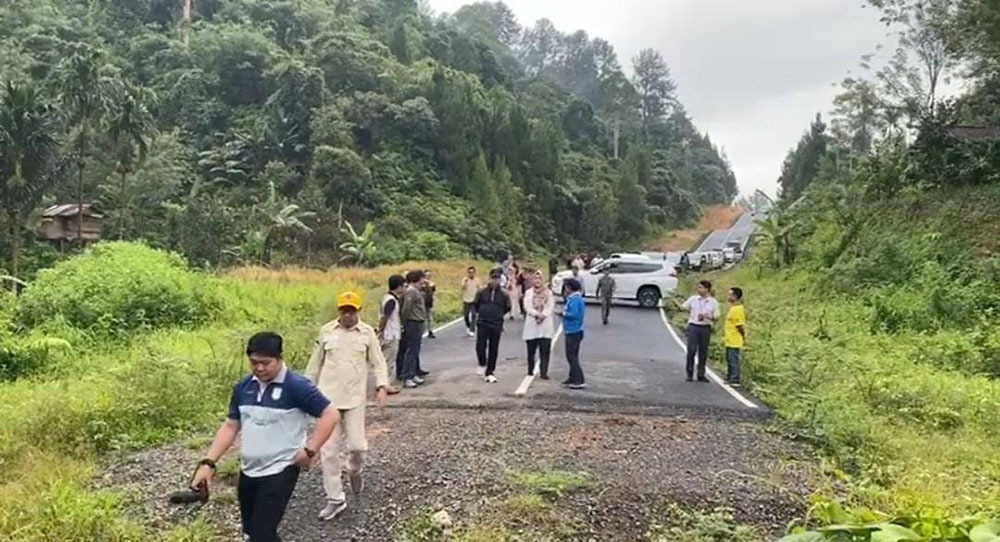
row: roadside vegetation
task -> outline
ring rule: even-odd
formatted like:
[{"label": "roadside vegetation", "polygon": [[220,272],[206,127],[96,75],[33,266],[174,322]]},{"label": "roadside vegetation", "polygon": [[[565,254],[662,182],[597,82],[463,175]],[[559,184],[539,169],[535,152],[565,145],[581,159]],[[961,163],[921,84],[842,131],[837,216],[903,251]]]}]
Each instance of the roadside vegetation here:
[{"label": "roadside vegetation", "polygon": [[[792,526],[789,541],[1000,540],[1000,328],[995,321],[1000,311],[1000,225],[996,211],[1000,206],[1000,138],[971,137],[957,126],[996,126],[999,119],[997,13],[982,2],[873,2],[901,41],[895,57],[871,76],[845,80],[830,124],[817,117],[785,161],[779,181],[780,197],[759,220],[760,229],[748,263],[713,278],[720,299],[732,285],[744,288],[749,320],[745,373],[754,392],[776,409],[787,435],[813,443],[821,457],[826,482],[802,522]],[[937,92],[935,81],[957,71],[969,79],[967,93],[946,101]],[[720,336],[713,358],[722,360]]]},{"label": "roadside vegetation", "polygon": [[199,523],[164,533],[153,533],[124,515],[119,497],[89,488],[91,476],[109,474],[99,472],[100,457],[177,440],[219,422],[233,383],[246,371],[243,350],[246,337],[259,329],[275,329],[286,335],[288,361],[299,369],[305,363],[318,323],[332,317],[335,294],[348,288],[360,290],[368,301],[363,316],[373,322],[386,276],[410,266],[433,269],[440,279],[439,313],[442,322],[459,314],[457,285],[466,268],[466,262],[408,264],[403,266],[327,271],[244,269],[217,276],[190,271],[181,258],[134,243],[104,243],[41,274],[19,299],[3,292],[2,326],[4,371],[0,387],[0,513],[0,540],[88,542],[95,540],[208,540],[197,534],[210,531]]}]

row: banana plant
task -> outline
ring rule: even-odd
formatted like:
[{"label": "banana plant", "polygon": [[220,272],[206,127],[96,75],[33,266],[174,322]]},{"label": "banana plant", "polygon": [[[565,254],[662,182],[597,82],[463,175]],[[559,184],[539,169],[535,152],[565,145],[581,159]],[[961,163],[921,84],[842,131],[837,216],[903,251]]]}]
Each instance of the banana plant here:
[{"label": "banana plant", "polygon": [[347,241],[343,242],[340,246],[340,250],[346,254],[340,260],[350,262],[360,266],[370,263],[373,259],[376,252],[376,248],[374,240],[375,232],[375,227],[373,223],[367,223],[359,235],[349,222],[344,222],[341,232],[347,237]]}]

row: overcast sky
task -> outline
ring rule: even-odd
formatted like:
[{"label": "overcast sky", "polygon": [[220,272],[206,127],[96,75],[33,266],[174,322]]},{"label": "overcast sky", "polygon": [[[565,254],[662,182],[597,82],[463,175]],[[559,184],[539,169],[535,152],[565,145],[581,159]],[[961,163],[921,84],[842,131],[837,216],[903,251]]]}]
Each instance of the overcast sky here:
[{"label": "overcast sky", "polygon": [[[795,145],[816,112],[829,112],[836,84],[857,67],[862,54],[873,52],[877,44],[887,42],[885,28],[878,20],[878,13],[861,0],[505,0],[525,27],[540,18],[549,18],[564,34],[581,28],[592,36],[600,36],[614,44],[623,65],[628,69],[635,54],[644,47],[657,48],[664,56],[679,87],[679,96],[698,127],[724,148],[735,170],[741,193],[748,194],[759,188],[774,196],[781,164],[788,149]],[[430,0],[431,7],[440,12],[452,12],[469,1],[459,0]]]}]

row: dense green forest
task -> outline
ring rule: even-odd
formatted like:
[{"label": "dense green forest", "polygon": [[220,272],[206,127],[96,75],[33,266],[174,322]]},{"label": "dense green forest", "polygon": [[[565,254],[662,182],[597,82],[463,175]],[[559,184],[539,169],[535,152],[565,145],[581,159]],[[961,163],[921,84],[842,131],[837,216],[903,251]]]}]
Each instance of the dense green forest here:
[{"label": "dense green forest", "polygon": [[492,257],[500,253],[604,247],[695,219],[702,204],[731,201],[736,196],[736,181],[725,156],[685,113],[664,58],[654,50],[641,51],[627,74],[610,43],[580,31],[562,34],[546,19],[523,29],[505,4],[480,2],[450,15],[435,15],[415,0],[13,0],[0,5],[0,157],[4,254],[9,272],[30,271],[51,261],[52,253],[32,243],[37,210],[50,203],[96,202],[104,217],[105,238],[136,239],[181,252],[198,265],[250,262],[330,263],[345,257],[372,263],[469,254]]}]

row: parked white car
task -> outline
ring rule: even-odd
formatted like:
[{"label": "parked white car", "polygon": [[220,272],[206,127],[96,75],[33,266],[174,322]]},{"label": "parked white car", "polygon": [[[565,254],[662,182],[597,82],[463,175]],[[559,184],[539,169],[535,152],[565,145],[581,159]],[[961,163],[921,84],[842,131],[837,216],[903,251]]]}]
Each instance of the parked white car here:
[{"label": "parked white car", "polygon": [[[666,260],[656,260],[641,256],[631,255],[617,258],[610,258],[588,270],[579,273],[586,297],[596,298],[598,282],[606,269],[610,269],[610,273],[616,283],[614,299],[637,301],[642,307],[653,308],[658,307],[661,299],[675,292],[678,282],[674,264]],[[563,294],[563,282],[573,276],[573,271],[563,271],[553,276],[551,289],[558,294]]]}]

